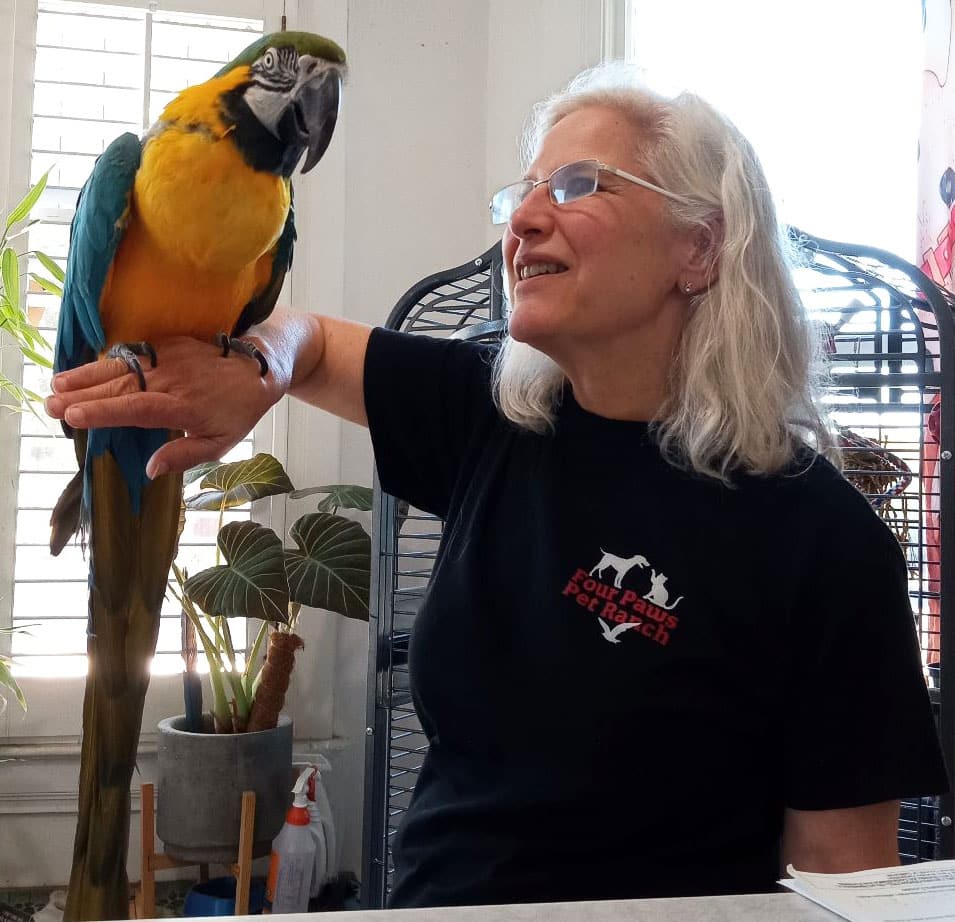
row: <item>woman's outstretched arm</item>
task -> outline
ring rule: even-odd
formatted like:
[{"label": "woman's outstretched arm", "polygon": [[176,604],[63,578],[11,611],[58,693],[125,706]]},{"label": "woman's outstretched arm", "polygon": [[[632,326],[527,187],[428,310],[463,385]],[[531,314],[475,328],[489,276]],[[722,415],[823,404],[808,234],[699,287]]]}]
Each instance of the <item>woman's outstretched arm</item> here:
[{"label": "woman's outstretched arm", "polygon": [[218,346],[182,336],[156,345],[158,358],[157,368],[144,367],[147,390],[139,391],[136,379],[119,360],[98,361],[55,375],[52,395],[46,400],[46,412],[76,428],[134,426],[184,430],[185,436],[167,443],[152,456],[146,470],[152,478],[167,471],[181,471],[205,461],[218,459],[240,441],[278,400],[287,393],[357,424],[367,425],[363,394],[364,357],[371,328],[357,323],[277,308],[268,321],[250,330],[248,337],[264,354],[270,370],[263,378],[255,362],[237,354],[223,357]]}]

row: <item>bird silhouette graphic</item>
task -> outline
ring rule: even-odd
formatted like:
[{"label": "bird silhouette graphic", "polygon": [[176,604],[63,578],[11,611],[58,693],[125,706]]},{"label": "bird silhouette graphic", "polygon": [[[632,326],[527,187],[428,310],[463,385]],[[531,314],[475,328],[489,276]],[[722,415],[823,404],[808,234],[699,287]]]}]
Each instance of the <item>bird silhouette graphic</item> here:
[{"label": "bird silhouette graphic", "polygon": [[619,635],[631,628],[640,626],[640,622],[626,622],[619,624],[612,628],[602,619],[598,617],[597,620],[603,633],[603,638],[610,643],[616,644],[620,643]]}]

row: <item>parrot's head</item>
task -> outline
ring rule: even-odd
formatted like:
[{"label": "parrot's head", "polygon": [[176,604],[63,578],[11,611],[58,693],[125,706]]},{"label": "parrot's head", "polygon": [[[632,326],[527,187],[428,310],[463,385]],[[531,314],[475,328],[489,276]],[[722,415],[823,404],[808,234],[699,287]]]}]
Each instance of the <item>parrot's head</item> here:
[{"label": "parrot's head", "polygon": [[254,42],[215,76],[224,76],[242,68],[249,76],[227,92],[222,98],[223,114],[235,128],[232,138],[248,163],[256,169],[291,176],[303,154],[307,155],[301,172],[308,172],[319,161],[329,145],[338,116],[342,84],[346,69],[344,52],[334,41],[311,33],[291,31],[269,34]]}]

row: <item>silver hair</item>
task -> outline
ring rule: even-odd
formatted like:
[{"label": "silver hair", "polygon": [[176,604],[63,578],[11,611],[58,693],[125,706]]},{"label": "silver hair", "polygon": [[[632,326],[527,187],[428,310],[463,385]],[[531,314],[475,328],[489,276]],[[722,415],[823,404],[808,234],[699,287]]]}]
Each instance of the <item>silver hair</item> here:
[{"label": "silver hair", "polygon": [[[837,462],[839,455],[817,394],[824,366],[819,340],[793,283],[788,243],[777,222],[774,204],[760,164],[749,142],[726,117],[693,93],[664,98],[639,84],[634,68],[610,63],[581,73],[565,90],[535,106],[524,133],[522,155],[525,167],[532,161],[546,133],[565,116],[583,107],[602,106],[618,110],[633,124],[637,158],[647,178],[688,199],[687,203],[665,199],[673,220],[686,228],[698,228],[711,243],[710,264],[718,270],[715,282],[694,297],[669,376],[666,398],[652,429],[662,453],[672,464],[728,482],[732,471],[766,474],[786,468],[807,444]],[[557,364],[537,350],[506,337],[494,368],[494,395],[501,412],[515,424],[540,433],[552,428],[566,378]]]}]

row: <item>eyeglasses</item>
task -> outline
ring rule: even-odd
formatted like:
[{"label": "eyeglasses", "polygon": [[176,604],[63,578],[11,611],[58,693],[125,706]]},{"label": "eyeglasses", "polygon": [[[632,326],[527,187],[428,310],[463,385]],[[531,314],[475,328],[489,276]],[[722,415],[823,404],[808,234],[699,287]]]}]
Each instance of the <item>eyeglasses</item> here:
[{"label": "eyeglasses", "polygon": [[594,159],[585,159],[561,166],[545,179],[536,181],[524,180],[505,186],[492,197],[489,205],[492,224],[498,225],[508,223],[519,206],[537,186],[547,183],[551,201],[556,205],[563,205],[593,194],[599,190],[599,172],[607,172],[672,199],[687,204],[691,200],[670,192],[648,181]]}]

